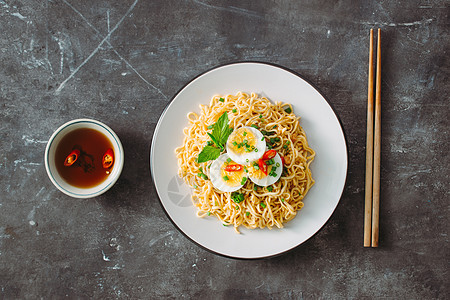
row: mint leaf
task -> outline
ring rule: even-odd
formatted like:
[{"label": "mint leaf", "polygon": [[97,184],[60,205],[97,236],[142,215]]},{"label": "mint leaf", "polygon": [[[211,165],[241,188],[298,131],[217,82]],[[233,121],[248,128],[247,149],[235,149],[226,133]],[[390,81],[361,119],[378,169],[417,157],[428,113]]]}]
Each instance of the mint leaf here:
[{"label": "mint leaf", "polygon": [[229,121],[227,112],[224,112],[219,118],[217,122],[214,124],[212,132],[212,136],[216,139],[218,143],[220,143],[222,147],[224,146],[229,136],[233,130],[233,129],[229,127]]},{"label": "mint leaf", "polygon": [[210,160],[214,160],[218,158],[220,154],[220,149],[217,148],[212,146],[205,146],[198,156],[198,163],[201,163],[206,162]]},{"label": "mint leaf", "polygon": [[199,164],[211,160],[215,160],[220,154],[223,150],[229,136],[234,129],[229,127],[229,121],[227,112],[224,112],[219,118],[215,124],[208,126],[208,130],[211,126],[212,132],[207,134],[211,139],[213,143],[217,146],[217,148],[207,144],[203,149],[199,155],[197,160]]},{"label": "mint leaf", "polygon": [[216,145],[218,147],[222,150],[223,150],[223,147],[219,140],[214,136],[212,134],[208,133],[207,133],[208,135]]}]

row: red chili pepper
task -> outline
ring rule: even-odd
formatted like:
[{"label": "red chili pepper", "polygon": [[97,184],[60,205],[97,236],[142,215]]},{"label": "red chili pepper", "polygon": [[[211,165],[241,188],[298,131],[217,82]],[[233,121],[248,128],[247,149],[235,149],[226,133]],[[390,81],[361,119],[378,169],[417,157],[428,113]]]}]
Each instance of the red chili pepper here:
[{"label": "red chili pepper", "polygon": [[74,149],[66,158],[64,162],[64,166],[70,166],[74,164],[78,158],[80,154],[80,151],[78,149]]},{"label": "red chili pepper", "polygon": [[258,161],[258,165],[260,170],[266,175],[268,174],[267,171],[267,166],[263,159],[261,157]]},{"label": "red chili pepper", "polygon": [[239,171],[243,169],[242,165],[238,164],[229,164],[231,165],[227,165],[224,169],[225,171],[232,172]]},{"label": "red chili pepper", "polygon": [[273,150],[270,150],[264,153],[263,157],[262,155],[262,160],[266,161],[267,160],[271,159],[276,156],[277,152],[278,151],[271,149]]},{"label": "red chili pepper", "polygon": [[102,160],[102,164],[104,169],[106,169],[111,168],[114,162],[114,153],[112,149],[110,147],[105,153]]}]

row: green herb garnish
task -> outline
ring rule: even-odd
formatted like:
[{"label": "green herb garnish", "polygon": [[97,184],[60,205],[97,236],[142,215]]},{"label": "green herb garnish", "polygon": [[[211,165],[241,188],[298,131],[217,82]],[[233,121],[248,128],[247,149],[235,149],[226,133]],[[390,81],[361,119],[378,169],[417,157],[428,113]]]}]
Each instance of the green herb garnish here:
[{"label": "green herb garnish", "polygon": [[232,192],[231,194],[231,198],[235,203],[239,203],[243,201],[244,199],[244,194],[237,192]]},{"label": "green herb garnish", "polygon": [[211,160],[215,160],[220,154],[224,150],[224,146],[229,136],[233,130],[233,128],[229,128],[229,122],[228,115],[225,111],[214,125],[207,126],[212,128],[212,133],[207,133],[216,147],[209,145],[205,146],[199,155],[197,160],[199,164]]},{"label": "green herb garnish", "polygon": [[219,157],[221,150],[213,146],[205,146],[201,152],[198,157],[198,163],[202,163],[210,160],[214,160],[218,157]]}]

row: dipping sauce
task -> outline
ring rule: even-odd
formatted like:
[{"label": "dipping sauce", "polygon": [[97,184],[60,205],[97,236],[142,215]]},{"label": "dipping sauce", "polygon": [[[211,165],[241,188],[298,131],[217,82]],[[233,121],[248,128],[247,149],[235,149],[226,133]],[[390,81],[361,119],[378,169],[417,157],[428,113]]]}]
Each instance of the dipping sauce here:
[{"label": "dipping sauce", "polygon": [[[107,169],[103,168],[102,163],[103,156],[109,149],[113,149],[113,145],[104,134],[94,129],[86,128],[80,128],[69,133],[61,139],[56,149],[55,158],[55,163],[57,171],[64,180],[71,185],[80,188],[90,188],[98,185],[104,181],[111,172],[111,168]],[[65,166],[64,163],[68,155],[75,149],[79,150],[80,154],[75,162],[69,166]]]}]

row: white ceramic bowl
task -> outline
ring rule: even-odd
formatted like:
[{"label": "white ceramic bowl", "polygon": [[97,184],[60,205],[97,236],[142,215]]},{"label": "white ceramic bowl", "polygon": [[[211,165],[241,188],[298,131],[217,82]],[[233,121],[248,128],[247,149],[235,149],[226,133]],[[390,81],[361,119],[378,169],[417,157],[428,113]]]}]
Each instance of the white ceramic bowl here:
[{"label": "white ceramic bowl", "polygon": [[[89,119],[78,119],[67,122],[58,128],[49,139],[45,152],[45,165],[48,176],[54,185],[62,192],[72,197],[79,198],[91,198],[102,194],[112,187],[119,177],[122,171],[124,162],[124,153],[122,145],[117,135],[106,125],[98,121]],[[89,128],[94,129],[104,134],[110,141],[113,146],[114,156],[114,164],[110,174],[105,181],[94,187],[88,188],[81,188],[73,186],[66,182],[60,175],[57,170],[55,163],[55,153],[59,143],[64,136],[73,131],[81,128]]]}]

